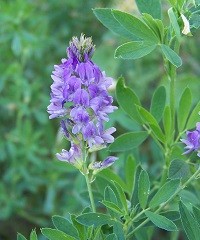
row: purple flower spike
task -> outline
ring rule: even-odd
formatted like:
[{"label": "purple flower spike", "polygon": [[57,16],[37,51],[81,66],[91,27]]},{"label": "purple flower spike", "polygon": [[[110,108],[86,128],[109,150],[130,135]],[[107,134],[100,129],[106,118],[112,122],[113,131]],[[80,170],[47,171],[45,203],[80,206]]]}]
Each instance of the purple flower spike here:
[{"label": "purple flower spike", "polygon": [[200,156],[199,149],[200,151],[200,124],[199,121],[196,125],[196,130],[192,131],[187,131],[186,134],[186,139],[181,139],[181,141],[187,146],[183,147],[187,150],[183,153],[186,154],[187,154],[193,151],[197,151],[199,153],[196,155]]},{"label": "purple flower spike", "polygon": [[[62,59],[60,64],[55,66],[51,76],[53,80],[53,84],[51,86],[51,97],[50,104],[47,109],[50,119],[57,118],[61,118],[61,128],[64,135],[67,139],[71,141],[71,149],[68,151],[64,150],[59,154],[56,155],[59,160],[68,162],[74,164],[77,159],[78,158],[83,146],[86,147],[89,152],[96,151],[105,147],[107,143],[111,143],[115,140],[111,134],[115,132],[116,128],[104,129],[104,122],[109,120],[109,114],[113,112],[118,107],[112,106],[113,99],[108,92],[108,87],[112,85],[113,79],[106,76],[105,72],[102,72],[96,64],[91,59],[95,49],[91,38],[86,38],[81,34],[80,39],[74,36],[67,49],[67,59]],[[102,164],[106,164],[109,160],[105,160]],[[100,166],[103,168],[104,165]]]},{"label": "purple flower spike", "polygon": [[95,171],[94,174],[102,170],[111,166],[118,158],[113,156],[111,156],[107,157],[104,161],[100,162],[95,162],[90,165],[90,169],[93,169]]}]

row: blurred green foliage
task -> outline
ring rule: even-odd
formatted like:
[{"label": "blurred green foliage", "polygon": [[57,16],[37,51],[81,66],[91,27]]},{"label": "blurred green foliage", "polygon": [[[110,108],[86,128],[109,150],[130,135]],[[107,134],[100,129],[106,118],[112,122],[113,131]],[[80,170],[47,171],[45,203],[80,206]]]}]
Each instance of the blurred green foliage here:
[{"label": "blurred green foliage", "polygon": [[[1,73],[0,80],[0,133],[1,137],[0,144],[0,169],[1,174],[0,193],[0,239],[14,239],[16,231],[29,232],[28,224],[41,225],[46,225],[53,213],[63,213],[70,209],[79,209],[80,200],[74,201],[78,193],[73,191],[73,186],[76,182],[73,169],[55,160],[54,153],[61,150],[61,139],[60,134],[56,137],[59,126],[57,121],[49,121],[46,109],[49,102],[50,85],[52,81],[50,77],[53,65],[59,63],[60,59],[65,56],[65,52],[68,42],[73,35],[80,35],[81,31],[88,35],[92,35],[97,45],[101,40],[102,32],[105,31],[92,14],[91,8],[99,6],[105,7],[106,1],[81,1],[77,0],[65,1],[36,1],[13,0],[9,1],[1,1],[0,6],[0,69]],[[23,226],[24,222],[28,223],[25,228]]]},{"label": "blurred green foliage", "polygon": [[[92,12],[91,8],[116,6],[117,2],[110,0],[15,0],[1,0],[0,6],[0,134],[0,240],[14,239],[17,231],[26,235],[33,226],[48,226],[51,216],[55,214],[64,215],[68,212],[77,212],[88,204],[85,187],[82,176],[76,174],[73,168],[56,160],[54,154],[63,147],[67,147],[58,130],[58,120],[50,121],[46,112],[46,108],[49,103],[49,94],[52,81],[50,77],[53,65],[59,63],[60,59],[65,56],[66,47],[73,34],[78,36],[83,32],[88,36],[92,36],[97,48],[94,58],[95,62],[111,76],[116,78],[121,75],[125,77],[127,84],[135,90],[142,100],[144,105],[148,105],[154,89],[159,82],[167,86],[160,55],[155,52],[141,60],[133,61],[121,61],[113,58],[115,48],[124,41],[108,31],[96,19]],[[200,36],[194,33],[195,37],[191,39],[187,37],[185,39],[186,43],[181,51],[184,63],[184,71],[180,70],[179,78],[177,82],[179,91],[175,94],[178,98],[187,84],[192,89],[195,102],[199,99],[199,79],[200,73],[198,47],[200,43]],[[148,160],[151,165],[150,173],[154,175],[158,174],[162,163],[162,157],[155,153],[157,146],[149,140],[143,148],[140,159],[138,157],[139,150],[131,151],[140,162],[145,166]],[[138,129],[137,124],[133,125],[119,109],[113,114],[109,124],[117,126],[119,135],[126,130]],[[99,177],[96,186],[101,193],[108,182],[103,182],[103,178]],[[124,163],[122,154],[116,166],[116,171],[123,175],[120,170]],[[108,153],[101,151],[98,158],[102,158]],[[149,157],[150,152],[156,155]]]}]

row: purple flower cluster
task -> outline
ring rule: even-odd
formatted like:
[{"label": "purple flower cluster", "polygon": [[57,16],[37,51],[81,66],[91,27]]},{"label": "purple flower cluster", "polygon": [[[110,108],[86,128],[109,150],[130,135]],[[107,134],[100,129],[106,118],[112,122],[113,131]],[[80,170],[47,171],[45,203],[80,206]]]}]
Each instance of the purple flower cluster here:
[{"label": "purple flower cluster", "polygon": [[181,140],[185,145],[186,143],[185,149],[187,150],[183,153],[186,154],[187,154],[193,151],[196,151],[197,152],[197,156],[199,156],[200,158],[200,123],[199,121],[196,125],[196,129],[193,131],[187,131],[186,134],[186,139],[181,139]]},{"label": "purple flower cluster", "polygon": [[65,160],[73,164],[80,156],[82,142],[86,143],[84,146],[88,147],[90,152],[105,147],[107,143],[111,143],[115,140],[111,134],[116,130],[114,127],[104,130],[104,122],[109,120],[108,114],[114,111],[116,107],[112,106],[113,98],[108,93],[107,89],[112,83],[112,78],[106,76],[91,59],[95,49],[91,38],[86,38],[82,34],[79,40],[76,36],[73,38],[67,50],[68,59],[62,59],[62,60],[60,65],[55,65],[51,76],[53,80],[53,84],[51,86],[51,100],[47,110],[50,115],[49,119],[58,118],[62,118],[61,125],[62,130],[66,138],[71,141],[71,148],[69,151],[63,150],[61,154],[57,154],[57,158],[60,160]]}]

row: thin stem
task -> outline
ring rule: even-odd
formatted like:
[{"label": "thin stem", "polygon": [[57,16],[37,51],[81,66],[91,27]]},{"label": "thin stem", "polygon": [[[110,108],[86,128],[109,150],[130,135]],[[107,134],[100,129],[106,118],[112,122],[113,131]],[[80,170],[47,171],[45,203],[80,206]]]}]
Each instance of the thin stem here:
[{"label": "thin stem", "polygon": [[131,221],[132,222],[133,222],[137,219],[143,214],[147,211],[151,209],[149,208],[145,208],[147,209],[144,209],[134,217]]},{"label": "thin stem", "polygon": [[160,183],[160,187],[163,186],[166,181],[168,173],[168,169],[170,164],[170,159],[171,151],[169,147],[168,147],[166,143],[165,150],[165,163],[164,165],[162,174]]},{"label": "thin stem", "polygon": [[92,210],[95,214],[96,210],[95,203],[94,204],[94,199],[92,191],[91,182],[89,178],[89,172],[87,168],[87,158],[88,152],[87,154],[86,148],[83,142],[82,144],[82,155],[84,164],[83,165],[83,172],[82,172],[85,177],[87,187],[89,195],[89,197],[91,205]]},{"label": "thin stem", "polygon": [[178,142],[179,141],[181,136],[186,132],[186,129],[184,130],[178,134],[177,138],[175,139],[174,144]]},{"label": "thin stem", "polygon": [[167,178],[168,172],[168,168],[166,163],[163,168],[162,177],[161,176],[160,187],[162,187],[163,186]]},{"label": "thin stem", "polygon": [[[170,82],[170,100],[171,116],[171,120],[172,124],[171,127],[171,131],[173,138],[172,138],[174,141],[175,125],[175,93],[175,85],[176,77],[177,73],[176,68],[173,64],[169,63],[169,67],[168,74]],[[179,54],[180,44],[181,43],[177,40],[176,40],[174,45],[174,49],[177,54]]]},{"label": "thin stem", "polygon": [[171,116],[171,133],[173,137],[172,136],[172,140],[174,138],[175,122],[175,74],[176,76],[174,69],[174,65],[173,67],[170,63],[171,67],[171,71],[169,72],[173,72],[169,75],[170,77],[170,100]]},{"label": "thin stem", "polygon": [[[156,210],[155,213],[161,212],[159,211],[161,210],[172,200],[173,200],[176,195],[188,185],[189,185],[190,182],[197,177],[200,173],[200,165],[198,169],[182,186],[180,186],[170,198]],[[131,237],[135,232],[143,226],[150,221],[148,218],[139,225],[132,231],[127,235],[127,239]]]},{"label": "thin stem", "polygon": [[164,149],[162,145],[158,140],[154,134],[153,133],[151,129],[149,128],[144,124],[143,123],[143,128],[147,131],[157,144],[163,152],[164,150]]},{"label": "thin stem", "polygon": [[87,187],[88,191],[91,204],[92,210],[95,214],[96,210],[95,206],[94,199],[91,186],[91,183],[89,179],[88,174],[83,175],[85,176]]},{"label": "thin stem", "polygon": [[[176,68],[172,63],[168,62],[166,62],[165,69],[170,83],[169,94],[170,101],[171,117],[171,131],[170,129],[171,135],[171,143],[168,147],[166,142],[165,151],[165,163],[162,174],[160,186],[162,186],[165,182],[167,178],[167,176],[168,168],[170,164],[170,160],[171,150],[170,150],[173,145],[175,140],[174,141],[176,122],[176,117],[175,90],[176,72]],[[179,53],[180,43],[178,40],[175,40],[174,48],[175,52]],[[174,38],[172,38],[169,45],[171,45]]]}]

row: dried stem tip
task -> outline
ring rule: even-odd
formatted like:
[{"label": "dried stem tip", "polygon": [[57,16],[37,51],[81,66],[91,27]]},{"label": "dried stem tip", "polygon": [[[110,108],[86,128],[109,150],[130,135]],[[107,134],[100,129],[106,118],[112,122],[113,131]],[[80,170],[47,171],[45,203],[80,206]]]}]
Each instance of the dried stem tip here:
[{"label": "dried stem tip", "polygon": [[79,40],[77,37],[73,37],[69,44],[68,52],[68,56],[70,57],[77,58],[80,62],[84,62],[91,58],[93,54],[95,49],[95,45],[93,45],[92,38],[90,37],[85,37],[84,33],[83,35],[82,33]]}]

